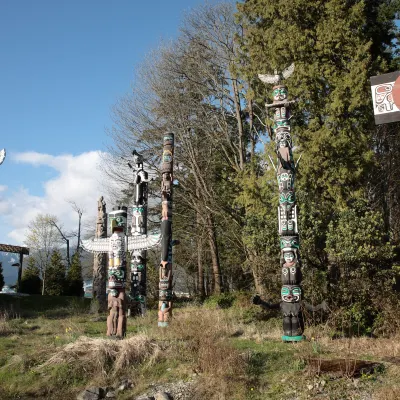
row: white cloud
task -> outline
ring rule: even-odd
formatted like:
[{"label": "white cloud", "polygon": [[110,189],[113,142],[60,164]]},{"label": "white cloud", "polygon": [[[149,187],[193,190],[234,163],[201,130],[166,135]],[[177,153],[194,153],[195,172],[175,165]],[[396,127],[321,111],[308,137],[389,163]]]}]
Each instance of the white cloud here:
[{"label": "white cloud", "polygon": [[[97,200],[102,195],[107,199],[104,183],[107,179],[98,167],[101,161],[101,151],[91,151],[76,156],[70,155],[64,155],[56,156],[34,152],[17,153],[12,158],[15,162],[28,164],[34,166],[49,166],[58,172],[56,176],[44,183],[44,196],[33,196],[26,187],[21,187],[14,191],[8,190],[0,196],[0,213],[3,217],[1,218],[8,228],[7,238],[0,239],[2,243],[11,243],[15,245],[23,245],[27,231],[27,226],[39,213],[55,215],[66,231],[77,230],[78,215],[67,201],[73,201],[84,210],[83,222],[93,221],[93,232],[95,227],[95,220],[97,209]],[[3,189],[0,185],[0,193],[8,188]],[[113,204],[108,204],[110,210]],[[4,225],[0,235],[4,232]]]}]

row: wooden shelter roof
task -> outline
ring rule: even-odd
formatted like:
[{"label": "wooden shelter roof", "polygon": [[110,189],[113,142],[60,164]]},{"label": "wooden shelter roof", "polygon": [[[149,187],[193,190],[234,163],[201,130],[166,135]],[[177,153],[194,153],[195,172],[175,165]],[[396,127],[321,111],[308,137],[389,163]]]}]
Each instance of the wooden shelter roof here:
[{"label": "wooden shelter roof", "polygon": [[29,255],[29,248],[25,247],[9,245],[5,244],[0,244],[0,252],[17,253],[27,255]]}]

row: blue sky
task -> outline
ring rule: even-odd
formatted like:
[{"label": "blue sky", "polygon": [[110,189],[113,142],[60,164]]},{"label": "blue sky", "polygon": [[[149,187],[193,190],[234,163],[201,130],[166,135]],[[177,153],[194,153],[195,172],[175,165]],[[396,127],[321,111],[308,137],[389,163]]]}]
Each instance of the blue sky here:
[{"label": "blue sky", "polygon": [[111,108],[121,96],[131,90],[134,69],[161,41],[176,37],[183,14],[193,8],[206,2],[202,0],[159,0],[145,1],[123,0],[0,0],[0,148],[7,148],[7,157],[0,169],[0,243],[23,244],[27,223],[39,212],[49,212],[57,215],[67,229],[75,215],[65,200],[79,201],[88,209],[86,215],[89,219],[96,210],[97,197],[101,194],[98,183],[101,178],[96,169],[100,151],[105,151],[110,140],[105,130],[112,127]]}]

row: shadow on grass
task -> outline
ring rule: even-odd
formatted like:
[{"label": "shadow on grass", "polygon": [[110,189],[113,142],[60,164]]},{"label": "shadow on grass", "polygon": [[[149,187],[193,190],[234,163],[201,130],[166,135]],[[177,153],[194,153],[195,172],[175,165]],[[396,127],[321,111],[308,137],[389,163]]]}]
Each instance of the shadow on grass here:
[{"label": "shadow on grass", "polygon": [[34,318],[42,316],[49,319],[61,319],[69,317],[73,315],[88,313],[90,308],[90,299],[70,296],[47,296],[35,295],[19,297],[20,296],[0,295],[0,310],[4,310],[11,317]]}]

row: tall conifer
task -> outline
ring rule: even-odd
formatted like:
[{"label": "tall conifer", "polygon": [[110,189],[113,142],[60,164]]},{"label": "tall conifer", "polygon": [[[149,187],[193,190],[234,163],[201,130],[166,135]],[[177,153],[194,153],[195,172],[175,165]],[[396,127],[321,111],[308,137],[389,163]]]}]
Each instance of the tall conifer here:
[{"label": "tall conifer", "polygon": [[28,264],[26,268],[24,268],[21,281],[21,287],[20,291],[23,293],[32,294],[40,294],[41,292],[42,282],[40,278],[40,270],[36,263],[34,256],[30,256],[28,260]]}]

